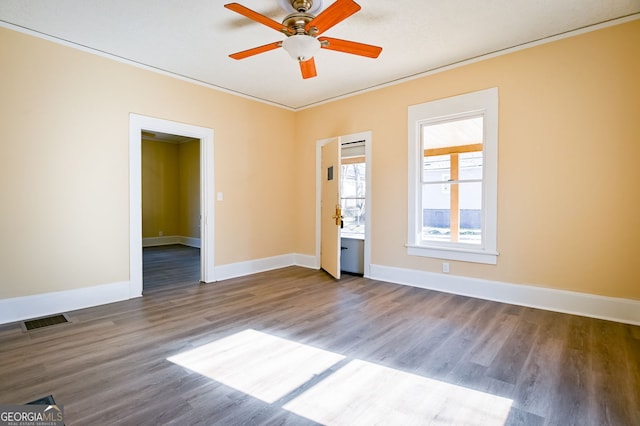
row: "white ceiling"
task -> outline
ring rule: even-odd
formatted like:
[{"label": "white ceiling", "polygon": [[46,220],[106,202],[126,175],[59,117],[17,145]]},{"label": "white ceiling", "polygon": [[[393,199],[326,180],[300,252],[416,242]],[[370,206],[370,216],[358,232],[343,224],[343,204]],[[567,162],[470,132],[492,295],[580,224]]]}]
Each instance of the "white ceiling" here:
[{"label": "white ceiling", "polygon": [[[356,0],[363,9],[322,35],[381,46],[384,50],[377,60],[323,49],[314,57],[319,77],[303,80],[297,63],[281,48],[239,61],[229,58],[228,54],[281,40],[285,35],[224,8],[229,1],[201,0],[0,0],[0,21],[11,28],[18,27],[194,80],[210,85],[295,110],[356,92],[380,86],[473,58],[632,15],[640,18],[640,0]],[[243,5],[280,22],[287,13],[279,6],[279,0],[237,0]],[[325,9],[335,0],[324,0]]]}]

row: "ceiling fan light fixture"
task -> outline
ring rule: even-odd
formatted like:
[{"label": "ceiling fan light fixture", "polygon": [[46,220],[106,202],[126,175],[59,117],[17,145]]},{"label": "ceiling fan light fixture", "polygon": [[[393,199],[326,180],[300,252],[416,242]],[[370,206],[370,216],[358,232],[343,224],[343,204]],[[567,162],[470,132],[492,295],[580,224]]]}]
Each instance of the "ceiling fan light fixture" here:
[{"label": "ceiling fan light fixture", "polygon": [[292,58],[298,61],[305,61],[314,57],[321,47],[320,41],[311,36],[303,34],[297,34],[287,38],[282,42],[282,46]]}]

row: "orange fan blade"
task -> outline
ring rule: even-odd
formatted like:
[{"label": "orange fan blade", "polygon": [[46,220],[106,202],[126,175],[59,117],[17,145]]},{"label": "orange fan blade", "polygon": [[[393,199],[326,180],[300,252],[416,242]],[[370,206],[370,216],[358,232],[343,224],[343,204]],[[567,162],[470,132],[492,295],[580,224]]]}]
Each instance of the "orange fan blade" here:
[{"label": "orange fan blade", "polygon": [[281,24],[263,15],[248,8],[237,3],[230,3],[223,6],[226,8],[242,15],[250,19],[274,29],[279,32],[292,33],[289,29]]},{"label": "orange fan blade", "polygon": [[314,58],[313,57],[305,61],[301,61],[299,62],[302,75],[303,79],[306,79],[316,77],[317,75]]},{"label": "orange fan blade", "polygon": [[276,42],[257,47],[243,51],[234,53],[229,55],[232,58],[237,60],[242,59],[258,54],[272,50],[281,47],[282,42]]},{"label": "orange fan blade", "polygon": [[381,47],[361,43],[350,41],[326,37],[321,37],[317,39],[322,42],[329,42],[327,43],[322,43],[320,47],[327,49],[363,56],[373,58],[377,58],[382,51]]},{"label": "orange fan blade", "polygon": [[357,12],[362,8],[352,0],[336,0],[333,4],[323,11],[305,26],[305,29],[308,33],[312,27],[318,28],[316,34],[320,34]]}]

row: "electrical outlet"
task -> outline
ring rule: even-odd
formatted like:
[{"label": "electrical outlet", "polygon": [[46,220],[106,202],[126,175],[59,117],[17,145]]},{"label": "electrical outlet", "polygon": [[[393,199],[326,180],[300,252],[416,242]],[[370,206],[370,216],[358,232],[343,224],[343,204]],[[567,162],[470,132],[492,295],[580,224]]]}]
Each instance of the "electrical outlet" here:
[{"label": "electrical outlet", "polygon": [[448,262],[444,262],[442,265],[442,272],[445,273],[449,273],[450,271],[450,266]]},{"label": "electrical outlet", "polygon": [[159,231],[158,234],[159,237],[162,237],[163,235],[163,231]]}]

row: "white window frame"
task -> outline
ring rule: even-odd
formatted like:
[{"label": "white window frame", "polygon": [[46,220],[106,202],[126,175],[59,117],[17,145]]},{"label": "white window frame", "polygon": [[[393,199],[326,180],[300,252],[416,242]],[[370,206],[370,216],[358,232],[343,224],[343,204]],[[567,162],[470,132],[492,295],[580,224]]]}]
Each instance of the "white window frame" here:
[{"label": "white window frame", "polygon": [[[408,107],[408,228],[407,253],[411,255],[489,264],[497,264],[497,189],[498,135],[498,88],[492,88],[484,90],[433,101]],[[482,115],[484,120],[482,202],[482,240],[480,245],[467,243],[427,241],[422,239],[422,169],[424,150],[421,131],[423,126],[443,121],[467,117],[471,115]]]}]

